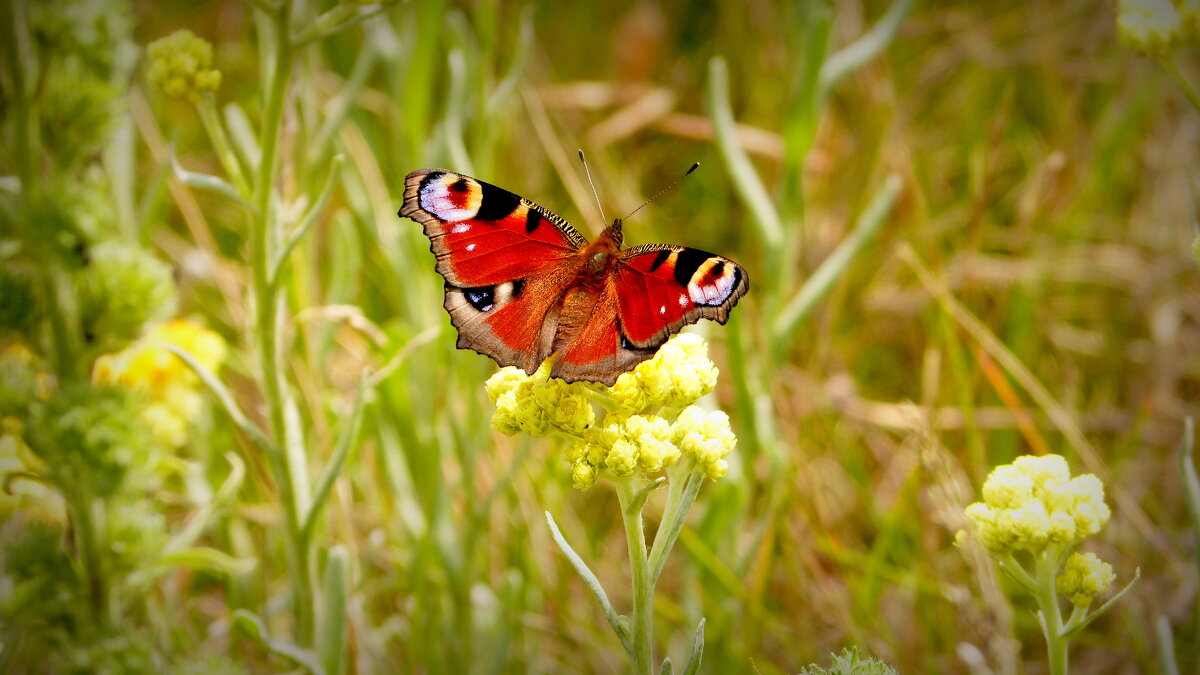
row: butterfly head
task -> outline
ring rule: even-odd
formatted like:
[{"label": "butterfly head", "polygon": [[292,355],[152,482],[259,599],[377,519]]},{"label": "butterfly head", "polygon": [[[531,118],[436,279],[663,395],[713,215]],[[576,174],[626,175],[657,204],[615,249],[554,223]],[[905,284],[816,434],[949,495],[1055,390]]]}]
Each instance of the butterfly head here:
[{"label": "butterfly head", "polygon": [[623,220],[619,218],[615,218],[612,223],[604,232],[602,236],[606,235],[614,241],[619,249],[623,244],[624,237],[622,228],[623,226]]}]

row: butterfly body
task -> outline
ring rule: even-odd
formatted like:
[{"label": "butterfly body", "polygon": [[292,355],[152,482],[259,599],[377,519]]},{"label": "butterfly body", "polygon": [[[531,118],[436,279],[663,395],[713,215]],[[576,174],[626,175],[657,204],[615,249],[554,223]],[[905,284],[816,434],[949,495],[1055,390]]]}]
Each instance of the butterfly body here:
[{"label": "butterfly body", "polygon": [[652,244],[623,249],[622,221],[617,220],[590,243],[559,216],[510,192],[456,172],[425,168],[406,177],[404,203],[398,214],[420,223],[430,240],[439,273],[445,278],[445,307],[459,333],[458,346],[487,355],[501,365],[512,365],[531,373],[552,354],[556,355],[550,375],[569,381],[584,380],[613,384],[617,377],[653,355],[659,346],[684,326],[706,317],[724,324],[733,305],[749,290],[745,270],[727,258],[680,246]]}]

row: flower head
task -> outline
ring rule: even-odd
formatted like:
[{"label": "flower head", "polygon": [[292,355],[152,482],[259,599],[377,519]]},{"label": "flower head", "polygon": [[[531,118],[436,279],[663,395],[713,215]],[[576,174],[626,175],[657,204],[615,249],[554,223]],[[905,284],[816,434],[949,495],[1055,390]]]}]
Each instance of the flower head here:
[{"label": "flower head", "polygon": [[151,84],[170,96],[186,96],[191,102],[197,102],[203,96],[216,90],[221,80],[221,71],[212,68],[212,44],[188,30],[182,29],[151,43],[147,50],[149,61],[147,76]]},{"label": "flower head", "polygon": [[141,339],[122,351],[98,357],[93,370],[93,381],[99,384],[119,385],[145,393],[148,397],[141,411],[142,419],[161,443],[171,447],[180,447],[186,442],[189,425],[202,407],[202,399],[198,390],[198,379],[191,369],[165,346],[172,345],[184,350],[209,371],[216,371],[224,359],[226,345],[221,336],[188,319],[180,318],[156,325]]},{"label": "flower head", "polygon": [[[707,356],[707,347],[701,338],[691,335],[678,335],[661,347],[654,357],[619,377],[613,388],[586,382],[567,383],[548,376],[552,365],[546,362],[532,376],[515,367],[503,368],[486,382],[485,389],[496,407],[491,427],[509,436],[524,432],[536,437],[558,434],[574,439],[567,451],[567,461],[572,465],[572,484],[583,491],[591,487],[601,475],[621,480],[635,475],[649,477],[671,467],[685,455],[695,460],[695,470],[712,479],[720,479],[728,469],[725,458],[737,443],[724,412],[707,412],[690,404],[714,389],[717,370]],[[594,410],[597,402],[610,412],[598,421]]]},{"label": "flower head", "polygon": [[1107,592],[1115,577],[1112,566],[1092,553],[1083,553],[1075,552],[1067,560],[1062,571],[1056,579],[1056,587],[1059,593],[1065,596],[1076,606],[1085,608],[1090,605],[1094,598]]},{"label": "flower head", "polygon": [[1121,41],[1129,48],[1151,55],[1164,55],[1171,51],[1180,41],[1183,35],[1184,24],[1180,13],[1170,0],[1120,0],[1118,7],[1118,31]]},{"label": "flower head", "polygon": [[976,534],[987,549],[994,553],[1021,551],[1036,553],[1051,545],[1076,543],[1100,530],[1110,517],[1110,511],[1105,503],[1103,486],[1094,475],[1087,474],[1071,478],[1066,461],[1059,455],[1022,456],[1011,464],[998,467],[989,474],[982,489],[983,501],[969,505],[965,513],[974,526]]}]

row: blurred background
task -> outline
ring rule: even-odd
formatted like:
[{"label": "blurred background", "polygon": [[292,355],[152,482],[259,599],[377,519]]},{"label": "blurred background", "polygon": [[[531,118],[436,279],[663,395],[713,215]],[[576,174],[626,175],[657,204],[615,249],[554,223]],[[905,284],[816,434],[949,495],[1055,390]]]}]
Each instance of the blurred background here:
[{"label": "blurred background", "polygon": [[[673,242],[725,254],[747,267],[752,286],[726,326],[699,325],[722,375],[710,404],[728,412],[739,439],[727,477],[704,485],[655,596],[657,655],[683,659],[699,619],[706,618],[703,672],[792,673],[850,644],[909,673],[1048,673],[1034,605],[978,548],[953,543],[988,471],[1021,455],[1055,453],[1104,482],[1113,520],[1083,547],[1112,563],[1120,588],[1140,569],[1140,583],[1074,641],[1075,673],[1173,672],[1200,668],[1196,536],[1177,449],[1200,392],[1200,278],[1193,253],[1200,115],[1175,78],[1200,78],[1194,42],[1149,56],[1118,36],[1116,3],[790,2],[287,2],[7,1],[3,99],[5,373],[3,651],[7,672],[265,672],[317,666],[344,672],[624,672],[627,658],[586,587],[549,536],[547,510],[623,612],[630,606],[628,563],[615,494],[606,483],[575,491],[561,443],[493,433],[484,382],[496,365],[455,345],[428,242],[414,223],[396,217],[408,171],[442,166],[503,187],[550,208],[590,238],[603,226],[575,152],[585,149],[607,215],[627,213],[699,160],[701,168],[626,224],[627,244]],[[139,336],[160,326],[199,363],[200,376]],[[186,27],[198,41],[146,46]],[[646,516],[653,532],[662,502],[652,497]],[[283,262],[256,257],[266,240]],[[115,381],[135,394],[98,394]]]}]

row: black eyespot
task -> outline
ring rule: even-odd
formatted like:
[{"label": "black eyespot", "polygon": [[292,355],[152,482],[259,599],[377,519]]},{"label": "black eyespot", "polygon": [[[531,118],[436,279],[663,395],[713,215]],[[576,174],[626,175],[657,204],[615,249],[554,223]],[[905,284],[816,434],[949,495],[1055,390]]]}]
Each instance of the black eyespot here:
[{"label": "black eyespot", "polygon": [[449,187],[449,189],[455,192],[466,193],[470,188],[468,180],[464,177],[453,183]]},{"label": "black eyespot", "polygon": [[489,312],[494,306],[494,286],[487,287],[467,288],[462,289],[464,295],[473,308],[481,312]]}]

